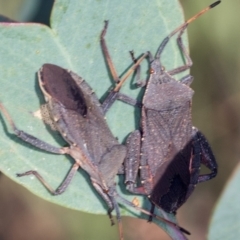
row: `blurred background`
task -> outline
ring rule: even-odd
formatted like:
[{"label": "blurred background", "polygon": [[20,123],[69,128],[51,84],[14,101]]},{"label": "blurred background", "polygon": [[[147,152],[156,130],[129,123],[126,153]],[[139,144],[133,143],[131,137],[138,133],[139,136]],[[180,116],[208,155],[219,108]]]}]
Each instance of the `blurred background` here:
[{"label": "blurred background", "polygon": [[[178,212],[177,218],[180,224],[192,233],[189,239],[199,240],[206,239],[210,218],[215,205],[228,179],[239,161],[239,149],[240,136],[239,131],[240,113],[239,109],[240,101],[240,67],[240,51],[239,47],[240,39],[239,23],[240,19],[239,11],[240,7],[240,1],[222,1],[222,4],[188,27],[190,51],[194,64],[191,70],[194,80],[192,87],[195,91],[193,102],[193,123],[205,134],[211,145],[219,165],[219,174],[216,178],[206,183],[199,184],[190,198]],[[117,239],[117,227],[110,227],[108,217],[89,214],[73,211],[50,203],[40,199],[2,175],[0,179],[0,240],[7,240],[41,240],[46,239],[50,240],[81,239],[85,240],[106,239]],[[48,25],[53,0],[0,0],[0,13],[17,21],[41,22]],[[151,240],[164,239],[170,239],[162,230],[153,224],[149,224],[145,221],[131,218],[123,217],[123,225],[126,240],[145,239]],[[182,0],[181,2],[187,19],[212,2],[208,0]]]}]

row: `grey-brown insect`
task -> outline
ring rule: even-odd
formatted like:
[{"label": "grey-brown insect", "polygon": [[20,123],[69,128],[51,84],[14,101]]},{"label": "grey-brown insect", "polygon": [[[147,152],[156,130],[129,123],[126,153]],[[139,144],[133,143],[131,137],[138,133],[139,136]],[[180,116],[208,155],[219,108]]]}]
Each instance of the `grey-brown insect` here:
[{"label": "grey-brown insect", "polygon": [[17,174],[18,177],[34,174],[53,195],[63,194],[80,167],[87,172],[95,189],[101,196],[107,204],[108,208],[108,212],[113,224],[111,213],[114,208],[116,212],[119,225],[120,239],[123,239],[119,208],[117,200],[133,207],[136,205],[121,198],[116,191],[115,177],[122,166],[126,153],[126,147],[120,144],[112,134],[107,125],[101,105],[93,91],[85,81],[74,73],[52,64],[44,64],[39,73],[39,84],[44,95],[46,102],[44,109],[48,111],[49,116],[48,123],[52,120],[51,124],[61,135],[69,145],[69,147],[58,148],[22,131],[17,128],[4,107],[0,103],[0,108],[17,136],[23,140],[40,149],[57,154],[66,154],[71,156],[75,162],[65,179],[57,189],[55,190],[45,181],[37,171],[31,170],[21,174]]}]

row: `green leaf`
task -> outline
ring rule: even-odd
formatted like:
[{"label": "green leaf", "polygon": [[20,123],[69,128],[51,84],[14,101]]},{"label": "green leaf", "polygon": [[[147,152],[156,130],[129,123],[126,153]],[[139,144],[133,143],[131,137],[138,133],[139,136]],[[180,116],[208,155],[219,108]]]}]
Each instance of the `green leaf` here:
[{"label": "green leaf", "polygon": [[[38,110],[43,98],[38,86],[36,73],[44,63],[52,63],[71,70],[85,79],[94,90],[100,99],[113,84],[108,72],[100,46],[99,37],[104,24],[104,20],[109,20],[109,26],[106,38],[107,44],[118,74],[123,74],[132,63],[128,50],[134,50],[136,57],[147,51],[155,53],[160,43],[167,35],[184,21],[181,7],[177,0],[167,1],[161,1],[157,0],[149,2],[145,1],[114,0],[110,1],[92,0],[87,1],[71,0],[56,0],[54,6],[51,18],[51,28],[40,24],[28,24],[4,23],[0,24],[0,74],[1,84],[0,99],[14,120],[18,128],[51,144],[58,146],[66,144],[58,134],[50,132],[41,120],[31,114]],[[21,141],[14,134],[9,134],[10,128],[6,126],[5,120],[1,118],[2,122],[0,129],[0,170],[9,177],[39,196],[45,199],[70,208],[98,214],[106,214],[106,205],[91,185],[87,174],[80,170],[65,193],[59,196],[51,196],[45,188],[33,177],[16,178],[16,173],[22,173],[28,170],[37,170],[53,188],[57,188],[66,175],[74,161],[64,156],[59,156],[41,151]],[[132,107],[120,102],[116,102],[107,114],[107,121],[115,136],[122,142],[125,137],[139,125],[136,110]],[[168,44],[162,56],[162,61],[169,70],[182,64],[182,59],[175,40],[173,39]],[[134,90],[130,81],[124,85],[123,92],[135,98],[139,92],[138,88]],[[124,187],[121,179],[121,186],[118,190],[123,196],[131,201],[135,196],[122,191]],[[122,215],[140,215],[135,211],[122,209]],[[163,226],[174,239],[179,239],[167,225]],[[148,207],[146,198],[138,197],[144,207]],[[143,64],[143,73],[147,73],[147,60]],[[173,222],[174,216],[168,216]]]},{"label": "green leaf", "polygon": [[239,163],[235,171],[232,175],[223,192],[218,202],[216,207],[211,221],[209,235],[208,239],[211,240],[223,239],[234,240],[239,238],[240,234],[240,215],[239,217],[240,209],[240,195],[239,191],[240,177],[240,165]]}]

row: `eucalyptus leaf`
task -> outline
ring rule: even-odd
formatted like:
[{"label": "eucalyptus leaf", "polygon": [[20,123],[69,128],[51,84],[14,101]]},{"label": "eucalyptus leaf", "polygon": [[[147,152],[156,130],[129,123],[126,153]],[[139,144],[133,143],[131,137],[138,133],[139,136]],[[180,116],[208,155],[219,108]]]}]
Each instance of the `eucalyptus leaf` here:
[{"label": "eucalyptus leaf", "polygon": [[[10,113],[18,128],[55,146],[62,146],[66,144],[59,135],[50,131],[41,120],[35,117],[32,113],[37,112],[43,101],[43,97],[38,86],[36,73],[44,63],[52,63],[71,70],[86,80],[101,100],[107,90],[113,86],[100,46],[99,37],[104,25],[104,20],[109,20],[109,26],[106,38],[109,51],[119,75],[126,71],[132,63],[129,53],[130,50],[134,50],[136,57],[147,51],[155,53],[160,43],[167,35],[184,21],[182,9],[177,0],[167,1],[168,0],[140,1],[116,0],[108,1],[90,0],[86,1],[72,0],[56,0],[53,9],[51,17],[51,28],[41,24],[5,23],[0,24],[0,79],[1,83],[0,100]],[[80,170],[65,193],[59,196],[52,196],[35,177],[27,177],[17,178],[15,173],[22,173],[28,170],[37,170],[52,187],[57,188],[66,175],[74,161],[64,156],[59,156],[41,151],[21,141],[13,134],[3,118],[1,118],[2,123],[0,127],[0,170],[13,180],[27,188],[35,194],[47,200],[73,209],[98,214],[106,214],[106,205],[93,188],[86,173]],[[137,127],[139,122],[137,109],[120,102],[116,102],[106,115],[110,128],[119,141],[123,142],[127,135]],[[167,46],[162,56],[162,61],[167,69],[172,69],[183,64],[181,55],[174,38]],[[139,89],[134,88],[132,82],[128,81],[123,88],[123,92],[135,98],[139,95]],[[118,190],[126,199],[132,200],[134,195],[129,194],[124,190],[123,179],[120,179],[120,186]],[[122,215],[138,216],[140,214],[134,210],[122,208]],[[174,239],[179,239],[169,226],[157,221]],[[146,198],[138,197],[143,207],[149,207]],[[143,78],[147,76],[147,60],[143,64]],[[167,218],[175,221],[174,215]]]}]

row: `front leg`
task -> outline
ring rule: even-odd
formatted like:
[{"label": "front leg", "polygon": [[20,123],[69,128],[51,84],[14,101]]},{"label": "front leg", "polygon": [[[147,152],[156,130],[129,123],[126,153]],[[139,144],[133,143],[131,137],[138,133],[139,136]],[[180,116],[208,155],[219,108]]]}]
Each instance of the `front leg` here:
[{"label": "front leg", "polygon": [[138,69],[140,64],[145,58],[149,56],[149,53],[147,52],[141,56],[138,60],[133,57],[134,66],[130,67],[129,69],[123,76],[121,79],[118,76],[117,72],[110,55],[106,44],[105,37],[107,30],[108,25],[108,21],[105,21],[104,27],[101,33],[100,39],[102,51],[108,68],[110,73],[111,74],[115,84],[116,84],[114,88],[110,92],[104,101],[102,105],[103,110],[105,114],[115,101],[118,99],[125,102],[130,104],[131,105],[136,105],[137,103],[135,100],[125,95],[119,93],[120,90],[123,84],[129,76],[135,72],[136,71],[140,71],[136,69]]},{"label": "front leg", "polygon": [[185,71],[191,67],[193,63],[189,54],[187,50],[182,41],[182,36],[186,29],[188,25],[185,25],[181,30],[177,38],[177,43],[181,52],[185,58],[186,60],[186,64],[182,66],[178,67],[175,69],[169,71],[167,72],[171,75],[174,75],[182,72]]}]

